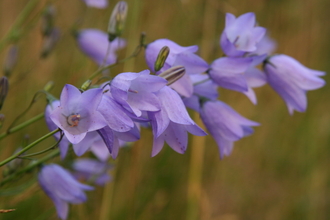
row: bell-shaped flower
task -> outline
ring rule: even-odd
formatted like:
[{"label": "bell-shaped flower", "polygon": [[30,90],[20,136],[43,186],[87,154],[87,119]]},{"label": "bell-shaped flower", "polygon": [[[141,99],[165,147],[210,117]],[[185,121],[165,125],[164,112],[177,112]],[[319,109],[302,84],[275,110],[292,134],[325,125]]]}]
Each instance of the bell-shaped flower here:
[{"label": "bell-shaped flower", "polygon": [[93,182],[98,185],[103,185],[110,181],[112,177],[107,172],[114,167],[110,165],[110,164],[93,159],[86,158],[82,158],[80,159],[76,159],[73,164],[72,167],[75,172],[74,173],[75,177],[80,180],[82,179],[87,181],[89,182]]},{"label": "bell-shaped flower", "polygon": [[84,0],[84,1],[88,7],[93,7],[102,9],[107,7],[108,5],[108,0]]},{"label": "bell-shaped flower", "polygon": [[57,212],[58,216],[62,219],[66,219],[68,214],[68,203],[77,204],[85,202],[87,199],[86,195],[83,190],[93,190],[93,187],[83,184],[77,181],[68,171],[64,169],[60,166],[55,164],[49,164],[51,165],[44,166],[41,170],[38,176],[38,180],[41,187],[44,191],[52,200],[55,205]]},{"label": "bell-shaped flower", "polygon": [[89,57],[95,61],[99,65],[109,65],[115,63],[117,59],[116,51],[125,47],[126,43],[124,39],[117,38],[110,43],[108,40],[108,36],[105,32],[95,29],[85,29],[78,32],[77,37],[77,41],[79,46],[83,53],[84,53]]},{"label": "bell-shaped flower", "polygon": [[142,111],[158,111],[160,108],[158,97],[154,94],[157,92],[167,84],[167,80],[163,79],[162,77],[151,75],[149,70],[145,70],[138,73],[128,72],[117,75],[111,82],[110,90],[113,98],[119,103],[126,108],[131,110],[135,115],[139,117],[142,115]]},{"label": "bell-shaped flower", "polygon": [[293,111],[303,112],[307,109],[307,104],[306,91],[310,90],[314,90],[322,87],[325,85],[325,81],[318,76],[324,76],[325,72],[310,69],[304,66],[296,60],[286,55],[281,54],[272,56],[265,62],[264,66],[264,70],[266,74],[268,83],[282,98],[285,102],[288,108],[290,114],[293,114]]},{"label": "bell-shaped flower", "polygon": [[237,18],[232,14],[228,13],[227,12],[226,17],[225,28],[223,32],[220,40],[220,44],[225,54],[230,57],[234,57],[243,56],[247,52],[252,52],[257,49],[256,44],[262,39],[266,32],[266,29],[262,27],[256,27],[255,14],[250,12],[242,15]]},{"label": "bell-shaped flower", "polygon": [[225,156],[229,156],[232,151],[234,142],[244,137],[253,133],[253,129],[249,126],[258,126],[259,124],[253,121],[247,119],[240,115],[236,111],[226,104],[220,101],[208,101],[203,104],[200,114],[201,118],[207,129],[215,140],[218,146],[221,159]]},{"label": "bell-shaped flower", "polygon": [[146,61],[149,68],[153,71],[155,71],[155,63],[159,53],[161,49],[165,46],[169,47],[170,51],[168,56],[165,62],[163,67],[156,73],[158,74],[174,66],[184,66],[186,74],[180,79],[169,86],[174,89],[181,95],[186,97],[190,97],[193,92],[193,86],[191,81],[189,75],[202,73],[206,71],[210,66],[202,58],[194,53],[198,51],[198,46],[194,45],[194,46],[183,47],[170,40],[166,39],[159,39],[147,45],[145,56]]},{"label": "bell-shaped flower", "polygon": [[217,59],[211,64],[211,68],[208,72],[211,79],[219,86],[224,88],[241,92],[246,92],[248,89],[248,85],[244,74],[251,65],[253,61],[252,57],[239,58],[225,57]]},{"label": "bell-shaped flower", "polygon": [[161,110],[156,112],[148,112],[149,117],[151,122],[154,138],[153,144],[152,157],[159,153],[162,148],[165,140],[171,148],[179,153],[184,153],[186,149],[188,137],[186,132],[189,132],[195,135],[202,136],[207,134],[190,118],[190,117],[178,93],[173,90],[167,86],[166,86],[157,93],[157,95],[159,98],[161,106]]},{"label": "bell-shaped flower", "polygon": [[82,93],[75,87],[71,85],[67,84],[63,89],[61,94],[60,101],[60,105],[56,108],[53,111],[50,115],[51,120],[62,130],[69,141],[73,144],[77,144],[86,136],[87,132],[98,130],[106,126],[107,124],[103,116],[97,109],[102,98],[102,89],[91,89],[86,91]]},{"label": "bell-shaped flower", "polygon": [[[50,131],[57,129],[57,127],[55,123],[51,120],[50,115],[53,111],[56,108],[60,106],[60,102],[59,100],[55,100],[46,106],[45,113],[45,119],[47,126]],[[61,158],[62,159],[64,159],[67,153],[70,143],[66,137],[64,136],[63,135],[62,139],[58,145],[60,150]],[[59,141],[61,137],[61,134],[58,132],[53,135],[57,141]]]}]

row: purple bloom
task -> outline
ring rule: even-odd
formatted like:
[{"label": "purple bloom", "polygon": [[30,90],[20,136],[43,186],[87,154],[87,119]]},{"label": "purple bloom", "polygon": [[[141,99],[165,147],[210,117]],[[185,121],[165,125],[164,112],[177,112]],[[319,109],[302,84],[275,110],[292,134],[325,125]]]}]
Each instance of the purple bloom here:
[{"label": "purple bloom", "polygon": [[236,112],[236,111],[226,104],[220,101],[209,101],[204,103],[200,113],[201,118],[205,125],[208,130],[217,143],[220,153],[220,157],[228,156],[232,151],[234,141],[236,141],[244,137],[253,133],[253,129],[249,126],[258,126],[259,124],[245,118]]},{"label": "purple bloom", "polygon": [[87,132],[94,131],[102,128],[106,126],[107,124],[101,113],[97,111],[97,109],[102,97],[102,89],[91,89],[86,91],[82,93],[75,87],[71,85],[67,84],[63,89],[61,95],[60,102],[60,106],[54,109],[50,116],[51,120],[62,130],[69,141],[73,144],[77,144],[86,136]]},{"label": "purple bloom", "polygon": [[[57,129],[57,127],[55,123],[51,120],[50,115],[53,111],[54,109],[59,107],[60,105],[60,101],[58,100],[54,100],[54,101],[46,106],[45,113],[45,120],[49,130],[52,131],[56,129]],[[59,146],[61,157],[61,159],[64,159],[67,153],[70,143],[66,137],[64,136],[60,142],[58,146]],[[57,141],[60,139],[61,134],[58,132],[53,135]]]},{"label": "purple bloom", "polygon": [[111,82],[111,88],[110,90],[113,98],[119,103],[127,109],[130,109],[135,115],[139,117],[142,115],[142,111],[158,111],[160,108],[158,97],[154,94],[166,85],[167,81],[161,77],[150,75],[150,70],[145,70],[138,73],[128,72],[117,75]]},{"label": "purple bloom", "polygon": [[170,86],[174,89],[181,95],[189,98],[192,94],[193,90],[193,86],[191,81],[189,75],[202,73],[206,71],[209,66],[204,60],[194,53],[198,50],[198,46],[183,47],[179,45],[174,42],[167,39],[160,39],[151,43],[147,46],[145,56],[147,64],[152,71],[155,71],[155,67],[154,67],[158,54],[163,47],[166,46],[170,48],[170,52],[167,58],[163,67],[158,73],[162,72],[174,66],[181,65],[185,67],[186,74],[180,79],[174,83]]},{"label": "purple bloom", "polygon": [[286,103],[290,114],[293,114],[293,111],[303,112],[307,109],[307,104],[306,91],[310,90],[314,90],[322,87],[325,85],[325,81],[318,77],[326,74],[320,71],[310,69],[304,66],[296,60],[286,55],[281,54],[272,56],[267,60],[264,66],[264,70],[267,76],[267,80],[270,85],[282,98]]},{"label": "purple bloom", "polygon": [[99,185],[103,185],[107,183],[107,182],[111,180],[111,178],[108,174],[108,171],[113,167],[105,162],[101,162],[93,159],[82,158],[84,159],[79,159],[75,160],[72,166],[75,171],[75,175],[77,179],[84,179],[88,181],[92,181],[96,183],[95,184]]},{"label": "purple bloom", "polygon": [[242,15],[237,18],[232,14],[228,13],[226,15],[226,21],[225,28],[223,32],[220,40],[220,44],[224,52],[228,56],[235,57],[244,55],[245,52],[252,52],[256,50],[256,45],[263,37],[266,31],[266,29],[262,27],[255,27],[256,23],[255,18],[255,14],[250,12]]},{"label": "purple bloom", "polygon": [[159,153],[162,148],[165,140],[169,145],[170,147],[179,153],[184,153],[186,149],[187,145],[187,138],[188,140],[187,131],[195,135],[202,136],[207,134],[190,118],[190,117],[179,95],[173,90],[167,86],[166,86],[157,93],[161,104],[161,110],[156,112],[148,112],[149,117],[151,121],[154,137],[152,156],[154,156]]},{"label": "purple bloom", "polygon": [[91,7],[100,8],[106,8],[108,5],[108,1],[106,0],[84,0],[84,2],[85,2],[87,6]]},{"label": "purple bloom", "polygon": [[79,183],[71,174],[60,166],[55,164],[49,164],[51,165],[44,166],[41,170],[38,176],[39,183],[41,187],[44,191],[52,200],[55,205],[58,215],[62,219],[66,219],[68,214],[68,203],[76,204],[85,202],[87,198],[83,190],[93,190],[93,187],[83,184]]},{"label": "purple bloom", "polygon": [[266,34],[256,45],[257,49],[251,53],[253,54],[262,55],[264,54],[271,55],[275,50],[277,46],[277,43]]},{"label": "purple bloom", "polygon": [[77,38],[78,44],[83,53],[84,53],[92,59],[99,65],[104,65],[102,64],[109,65],[115,63],[117,58],[116,51],[124,47],[125,47],[126,43],[123,39],[117,38],[109,44],[107,33],[101,31],[96,29],[86,29],[79,32]]},{"label": "purple bloom", "polygon": [[246,78],[244,76],[245,71],[250,67],[253,61],[253,57],[239,58],[224,57],[216,60],[211,64],[211,68],[209,71],[210,78],[218,85],[221,87],[241,92],[246,92],[248,89]]}]

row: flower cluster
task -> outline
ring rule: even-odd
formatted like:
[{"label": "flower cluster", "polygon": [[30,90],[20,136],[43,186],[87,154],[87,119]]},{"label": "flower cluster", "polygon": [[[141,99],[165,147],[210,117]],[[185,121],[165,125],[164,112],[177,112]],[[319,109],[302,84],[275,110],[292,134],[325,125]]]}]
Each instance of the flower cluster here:
[{"label": "flower cluster", "polygon": [[[45,114],[47,124],[50,130],[60,128],[64,134],[59,146],[61,153],[61,159],[65,158],[70,145],[78,157],[90,150],[100,161],[92,161],[85,159],[76,162],[73,167],[76,172],[75,177],[88,180],[96,173],[95,183],[103,184],[110,179],[105,172],[110,167],[105,163],[109,157],[116,158],[120,149],[125,143],[140,140],[140,127],[151,127],[153,135],[152,157],[157,155],[163,147],[165,142],[175,151],[182,154],[186,151],[188,144],[188,133],[199,136],[207,135],[189,116],[187,107],[197,111],[209,133],[215,140],[218,146],[221,158],[230,155],[235,141],[253,133],[252,126],[258,126],[259,124],[242,116],[228,105],[218,99],[218,87],[240,92],[247,96],[254,105],[258,102],[253,88],[262,86],[267,83],[283,98],[291,114],[294,110],[304,112],[307,106],[306,91],[320,88],[326,83],[320,78],[325,72],[308,69],[294,59],[286,55],[271,55],[276,44],[267,36],[265,28],[257,26],[254,13],[248,13],[236,17],[228,12],[224,29],[220,39],[220,46],[226,56],[216,59],[210,64],[197,55],[198,46],[181,46],[168,39],[158,39],[145,46],[145,59],[150,70],[120,73],[111,80],[103,84],[84,91],[68,84],[64,86],[59,100],[52,101],[47,107]],[[39,178],[41,186],[54,202],[60,217],[65,220],[67,213],[67,203],[79,203],[86,199],[83,190],[91,190],[89,186],[78,183],[71,174],[56,165],[48,165],[42,169]],[[78,45],[84,53],[101,66],[115,63],[117,58],[115,51],[125,46],[125,40],[118,38],[109,40],[106,33],[93,29],[87,29],[79,32],[77,36]],[[184,70],[184,75],[176,76],[180,71],[172,72],[173,68],[177,70]],[[175,80],[170,81],[167,73],[175,75]],[[98,1],[84,1],[89,5]],[[59,140],[60,134],[54,137]]]}]

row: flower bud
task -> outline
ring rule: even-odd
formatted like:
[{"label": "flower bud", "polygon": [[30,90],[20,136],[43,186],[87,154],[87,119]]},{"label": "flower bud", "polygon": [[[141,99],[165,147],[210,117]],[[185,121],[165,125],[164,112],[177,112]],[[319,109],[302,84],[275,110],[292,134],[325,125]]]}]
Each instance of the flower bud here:
[{"label": "flower bud", "polygon": [[92,82],[91,80],[86,80],[88,81],[85,81],[81,87],[82,90],[85,91],[89,88]]},{"label": "flower bud", "polygon": [[159,76],[167,80],[168,81],[167,85],[171,85],[172,84],[181,78],[185,73],[185,68],[182,66],[174,66],[158,75]]},{"label": "flower bud", "polygon": [[170,51],[169,47],[165,46],[160,50],[160,52],[158,54],[157,59],[156,59],[154,67],[156,72],[160,70],[164,65],[167,58],[170,52]]},{"label": "flower bud", "polygon": [[54,25],[54,21],[55,13],[56,11],[54,6],[52,5],[48,5],[45,9],[44,14],[43,12],[42,18],[41,31],[43,36],[49,36],[52,32]]},{"label": "flower bud", "polygon": [[57,28],[53,28],[49,36],[46,36],[44,40],[42,48],[41,55],[42,58],[46,58],[53,49],[60,37],[60,30]]},{"label": "flower bud", "polygon": [[8,92],[9,85],[8,80],[6,76],[4,76],[0,78],[0,111],[2,107]]},{"label": "flower bud", "polygon": [[116,37],[120,36],[124,28],[124,24],[126,19],[128,7],[126,2],[124,1],[119,1],[116,5],[112,12],[109,22],[108,29],[108,39],[111,43]]},{"label": "flower bud", "polygon": [[[6,164],[6,165],[3,170],[3,177],[5,177],[13,173],[22,166],[23,160],[19,158],[17,158],[13,160]],[[15,154],[21,150],[22,150],[22,147],[20,147],[16,149],[14,153]]]},{"label": "flower bud", "polygon": [[9,77],[13,69],[17,62],[18,52],[18,48],[16,45],[12,45],[9,50],[5,59],[4,66],[3,70],[5,75],[8,77]]}]

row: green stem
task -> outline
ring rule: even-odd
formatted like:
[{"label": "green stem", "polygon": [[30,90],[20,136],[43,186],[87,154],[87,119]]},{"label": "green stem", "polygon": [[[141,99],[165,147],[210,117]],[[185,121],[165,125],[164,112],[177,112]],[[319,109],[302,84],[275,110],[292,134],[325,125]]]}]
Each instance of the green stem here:
[{"label": "green stem", "polygon": [[3,180],[0,184],[0,186],[1,186],[8,182],[12,180],[20,174],[27,172],[33,169],[37,166],[38,166],[48,160],[54,157],[59,155],[60,153],[59,149],[56,149],[44,157],[38,160],[31,163],[27,166],[20,170],[14,173]]},{"label": "green stem", "polygon": [[11,28],[0,41],[0,51],[1,51],[7,42],[17,37],[16,35],[18,31],[19,25],[20,27],[30,14],[39,0],[30,0],[26,6],[15,21]]},{"label": "green stem", "polygon": [[60,129],[58,128],[53,131],[49,133],[38,139],[24,148],[20,151],[4,160],[5,161],[0,162],[0,167],[4,165],[13,160],[19,156],[33,147],[42,141],[56,133],[60,131]]},{"label": "green stem", "polygon": [[44,113],[42,113],[38,115],[12,128],[1,134],[0,135],[0,140],[12,133],[16,132],[35,122],[44,117]]}]

